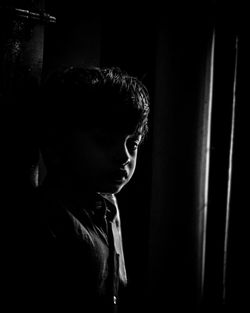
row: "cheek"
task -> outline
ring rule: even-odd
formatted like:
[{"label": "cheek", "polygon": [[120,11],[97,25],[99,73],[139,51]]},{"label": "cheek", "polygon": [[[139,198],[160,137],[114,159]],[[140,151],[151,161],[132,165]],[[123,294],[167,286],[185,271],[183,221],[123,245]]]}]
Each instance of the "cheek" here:
[{"label": "cheek", "polygon": [[134,158],[132,158],[128,168],[129,170],[129,177],[131,178],[134,173],[136,167],[136,163],[137,159],[135,156]]},{"label": "cheek", "polygon": [[85,139],[84,141],[81,137],[76,144],[74,144],[70,152],[71,152],[70,161],[72,170],[73,170],[74,175],[75,175],[79,177],[86,177],[86,179],[90,179],[91,176],[95,175],[95,173],[103,162],[103,155],[102,151],[100,151],[94,146],[84,138]]},{"label": "cheek", "polygon": [[103,151],[88,151],[87,153],[83,153],[78,160],[79,169],[80,169],[87,174],[88,173],[89,173],[94,176],[95,175],[104,169],[106,165],[106,160],[105,155],[101,152]]}]

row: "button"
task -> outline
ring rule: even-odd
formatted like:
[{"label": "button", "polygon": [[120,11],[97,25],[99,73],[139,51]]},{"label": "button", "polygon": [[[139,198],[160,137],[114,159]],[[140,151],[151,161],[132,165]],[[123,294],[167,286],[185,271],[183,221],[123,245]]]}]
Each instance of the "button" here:
[{"label": "button", "polygon": [[117,297],[115,296],[113,296],[113,303],[116,304],[117,302]]}]

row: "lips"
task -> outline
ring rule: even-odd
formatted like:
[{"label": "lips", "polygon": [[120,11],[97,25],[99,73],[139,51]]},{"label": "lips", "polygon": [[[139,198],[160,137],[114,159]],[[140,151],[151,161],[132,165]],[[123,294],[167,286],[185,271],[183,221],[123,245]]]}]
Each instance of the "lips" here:
[{"label": "lips", "polygon": [[117,169],[119,170],[114,170],[116,171],[112,172],[111,177],[112,180],[118,181],[122,181],[127,179],[128,178],[128,174],[126,170],[124,169]]}]

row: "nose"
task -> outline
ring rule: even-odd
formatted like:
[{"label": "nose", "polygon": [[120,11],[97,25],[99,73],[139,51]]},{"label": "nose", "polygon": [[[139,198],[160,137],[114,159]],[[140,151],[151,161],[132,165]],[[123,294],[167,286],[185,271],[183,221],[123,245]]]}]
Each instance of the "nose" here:
[{"label": "nose", "polygon": [[117,148],[114,153],[114,157],[116,164],[117,164],[121,167],[123,167],[128,164],[131,160],[130,155],[125,143],[124,143],[117,145]]}]

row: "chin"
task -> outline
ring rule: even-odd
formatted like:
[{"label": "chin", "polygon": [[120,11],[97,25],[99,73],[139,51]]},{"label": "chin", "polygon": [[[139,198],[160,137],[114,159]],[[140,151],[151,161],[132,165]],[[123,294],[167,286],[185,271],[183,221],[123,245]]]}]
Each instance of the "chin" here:
[{"label": "chin", "polygon": [[111,184],[102,188],[99,188],[102,190],[99,192],[103,193],[116,194],[120,192],[126,184],[118,185],[120,184]]}]

